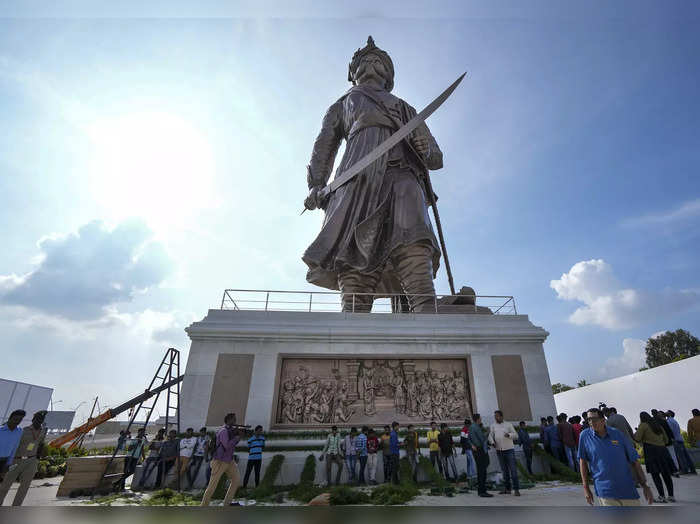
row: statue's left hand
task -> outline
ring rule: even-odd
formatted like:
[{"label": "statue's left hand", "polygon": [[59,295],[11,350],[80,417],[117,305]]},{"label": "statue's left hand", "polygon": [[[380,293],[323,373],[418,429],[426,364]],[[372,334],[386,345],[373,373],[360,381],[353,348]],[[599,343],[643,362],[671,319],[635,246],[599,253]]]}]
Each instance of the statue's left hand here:
[{"label": "statue's left hand", "polygon": [[429,156],[431,148],[430,147],[430,141],[428,137],[422,136],[418,136],[412,139],[412,143],[414,147],[419,154],[425,158]]}]

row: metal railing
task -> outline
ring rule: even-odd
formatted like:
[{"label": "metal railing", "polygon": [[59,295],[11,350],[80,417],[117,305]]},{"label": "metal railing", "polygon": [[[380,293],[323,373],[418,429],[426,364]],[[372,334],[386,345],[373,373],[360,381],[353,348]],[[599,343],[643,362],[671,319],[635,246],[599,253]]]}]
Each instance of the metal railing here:
[{"label": "metal railing", "polygon": [[[298,291],[226,289],[223,294],[220,310],[255,311],[337,312],[343,312],[340,292],[328,291]],[[435,294],[437,295],[412,295],[411,298],[427,298],[420,313],[478,313],[508,315],[517,315],[517,310],[513,296],[464,295]],[[356,293],[347,299],[351,304],[350,309],[354,312],[368,312],[364,297],[371,296],[375,297],[371,307],[371,313],[398,313],[409,312],[407,294],[385,294],[377,295],[365,293]]]}]

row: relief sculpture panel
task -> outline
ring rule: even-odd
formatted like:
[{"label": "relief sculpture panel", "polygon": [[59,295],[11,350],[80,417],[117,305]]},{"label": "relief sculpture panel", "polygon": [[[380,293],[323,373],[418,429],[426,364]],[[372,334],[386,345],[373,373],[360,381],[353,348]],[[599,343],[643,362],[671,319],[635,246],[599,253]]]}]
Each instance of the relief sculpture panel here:
[{"label": "relief sculpture panel", "polygon": [[460,423],[471,414],[470,390],[468,380],[467,360],[463,358],[443,359],[377,359],[283,358],[278,383],[275,421],[277,425],[312,426],[358,424],[387,424],[395,420],[401,423],[428,423],[432,420]]}]

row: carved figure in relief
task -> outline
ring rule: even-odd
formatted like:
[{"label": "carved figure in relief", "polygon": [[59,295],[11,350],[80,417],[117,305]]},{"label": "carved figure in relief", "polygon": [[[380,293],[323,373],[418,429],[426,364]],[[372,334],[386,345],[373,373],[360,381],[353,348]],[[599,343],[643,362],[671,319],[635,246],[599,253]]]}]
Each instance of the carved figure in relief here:
[{"label": "carved figure in relief", "polygon": [[[353,376],[342,375],[336,370],[321,371],[322,375],[312,376],[307,368],[300,365],[297,372],[281,383],[280,390],[278,422],[286,424],[326,424],[356,421],[358,413],[367,417],[376,416],[379,408],[384,416],[392,413],[413,419],[459,419],[471,412],[465,373],[453,369],[447,373],[440,373],[435,369],[411,369],[408,374],[402,360],[360,360]],[[357,391],[352,397],[349,380],[357,381]],[[387,401],[377,403],[377,397],[390,399],[391,412],[387,412]]]},{"label": "carved figure in relief", "polygon": [[294,422],[294,394],[292,382],[288,380],[283,383],[282,408],[282,417],[284,422]]},{"label": "carved figure in relief", "polygon": [[394,406],[397,413],[404,413],[405,407],[405,397],[403,379],[400,369],[395,369],[394,374],[391,380],[391,385],[393,389],[394,401]]},{"label": "carved figure in relief", "polygon": [[421,417],[425,419],[429,419],[433,418],[432,413],[432,405],[431,396],[430,385],[424,374],[423,376],[423,380],[420,384],[419,389],[419,405],[418,410]]},{"label": "carved figure in relief", "polygon": [[364,395],[363,394],[364,406],[364,413],[369,416],[376,414],[375,397],[374,368],[370,367],[364,367],[363,370],[362,384]]},{"label": "carved figure in relief", "polygon": [[418,413],[418,389],[416,381],[414,377],[408,377],[406,383],[406,414],[411,417],[416,417]]},{"label": "carved figure in relief", "polygon": [[336,395],[336,398],[334,414],[334,422],[346,422],[355,412],[355,410],[349,407],[353,402],[348,400],[347,387],[348,387],[347,382],[343,381],[340,386],[339,390]]}]

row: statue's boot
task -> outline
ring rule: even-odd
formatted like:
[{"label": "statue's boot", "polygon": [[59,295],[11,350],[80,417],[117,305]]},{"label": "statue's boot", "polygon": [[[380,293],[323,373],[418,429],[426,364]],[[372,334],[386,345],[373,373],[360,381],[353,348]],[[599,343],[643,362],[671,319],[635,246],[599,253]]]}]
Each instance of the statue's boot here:
[{"label": "statue's boot", "polygon": [[436,313],[436,300],[433,279],[433,248],[429,243],[417,242],[397,247],[391,254],[391,261],[404,291],[408,298],[411,312],[418,313]]},{"label": "statue's boot", "polygon": [[371,312],[374,298],[373,294],[379,281],[380,276],[379,272],[368,274],[361,273],[353,270],[339,274],[338,278],[338,282],[341,293],[342,312],[363,312],[367,313]]}]

